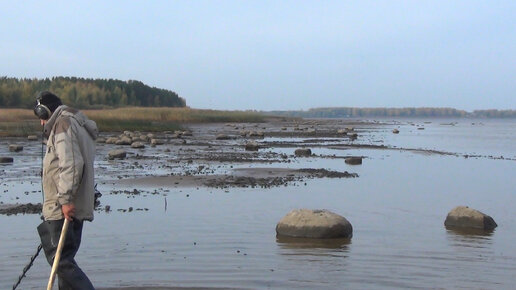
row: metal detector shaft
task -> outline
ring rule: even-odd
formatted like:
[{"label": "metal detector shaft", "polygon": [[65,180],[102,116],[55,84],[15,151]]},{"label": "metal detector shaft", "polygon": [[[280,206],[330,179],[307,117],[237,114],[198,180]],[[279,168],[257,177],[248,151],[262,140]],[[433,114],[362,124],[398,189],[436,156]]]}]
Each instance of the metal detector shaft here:
[{"label": "metal detector shaft", "polygon": [[27,264],[23,270],[22,274],[19,276],[18,280],[13,286],[12,290],[15,290],[21,282],[24,277],[26,277],[26,274],[29,270],[32,267],[33,263],[39,254],[42,248],[42,244],[39,244],[38,249],[37,247],[36,253],[32,256],[30,261],[29,264]]},{"label": "metal detector shaft", "polygon": [[55,257],[54,259],[52,268],[50,276],[47,287],[47,290],[52,290],[52,289],[55,279],[56,272],[58,267],[61,256],[61,253],[65,242],[66,234],[68,229],[69,223],[68,219],[65,219],[61,232]]}]

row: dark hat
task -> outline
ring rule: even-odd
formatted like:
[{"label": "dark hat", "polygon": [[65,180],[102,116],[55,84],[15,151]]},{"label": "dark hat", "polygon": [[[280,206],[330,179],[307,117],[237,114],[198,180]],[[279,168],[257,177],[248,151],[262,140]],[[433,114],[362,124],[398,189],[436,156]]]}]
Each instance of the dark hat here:
[{"label": "dark hat", "polygon": [[39,103],[47,107],[51,112],[52,113],[61,105],[62,105],[61,99],[54,94],[48,91],[43,91],[38,94],[37,99]]}]

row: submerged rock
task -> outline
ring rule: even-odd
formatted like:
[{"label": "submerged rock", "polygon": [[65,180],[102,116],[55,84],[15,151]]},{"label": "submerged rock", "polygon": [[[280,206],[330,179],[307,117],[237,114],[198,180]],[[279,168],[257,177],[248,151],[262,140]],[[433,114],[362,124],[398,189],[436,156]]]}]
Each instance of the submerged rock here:
[{"label": "submerged rock", "polygon": [[290,212],[277,223],[276,230],[278,236],[283,236],[301,238],[316,238],[320,239],[329,238],[351,238],[353,229],[349,221],[345,218],[332,212],[325,210],[295,209]]},{"label": "submerged rock", "polygon": [[477,210],[470,208],[466,206],[457,206],[449,212],[444,223],[447,228],[467,228],[488,230],[492,230],[497,227],[497,225],[493,218]]},{"label": "submerged rock", "polygon": [[393,129],[392,133],[397,134],[399,134],[399,130],[397,129]]}]

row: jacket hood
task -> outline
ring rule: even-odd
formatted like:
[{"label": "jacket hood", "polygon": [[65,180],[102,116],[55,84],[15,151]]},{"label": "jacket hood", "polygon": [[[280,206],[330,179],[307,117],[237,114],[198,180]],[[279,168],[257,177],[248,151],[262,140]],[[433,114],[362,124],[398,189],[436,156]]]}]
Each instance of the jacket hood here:
[{"label": "jacket hood", "polygon": [[60,105],[54,112],[47,122],[44,127],[44,134],[47,139],[50,133],[50,132],[54,125],[56,121],[59,117],[70,117],[76,120],[80,126],[84,127],[89,134],[93,140],[96,140],[98,136],[98,128],[95,122],[91,120],[85,115],[81,112],[73,108],[69,107],[65,105]]}]

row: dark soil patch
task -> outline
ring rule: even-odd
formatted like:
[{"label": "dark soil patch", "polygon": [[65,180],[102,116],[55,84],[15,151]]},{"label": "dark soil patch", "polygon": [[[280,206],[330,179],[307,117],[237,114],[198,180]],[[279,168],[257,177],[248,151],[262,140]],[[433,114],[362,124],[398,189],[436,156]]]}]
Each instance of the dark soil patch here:
[{"label": "dark soil patch", "polygon": [[27,214],[41,214],[42,210],[42,206],[41,203],[36,204],[28,203],[28,204],[6,205],[4,207],[0,208],[0,214],[8,215]]}]

